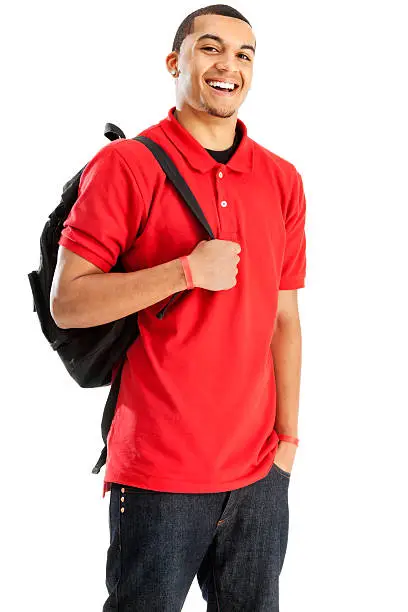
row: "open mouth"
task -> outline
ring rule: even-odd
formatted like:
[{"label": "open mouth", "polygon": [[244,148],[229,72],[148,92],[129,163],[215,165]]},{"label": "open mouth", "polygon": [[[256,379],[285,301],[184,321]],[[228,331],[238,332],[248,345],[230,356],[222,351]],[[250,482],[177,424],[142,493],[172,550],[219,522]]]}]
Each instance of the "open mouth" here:
[{"label": "open mouth", "polygon": [[215,94],[219,95],[230,96],[234,95],[239,88],[239,85],[235,84],[220,84],[222,83],[213,79],[208,79],[205,81],[208,86]]}]

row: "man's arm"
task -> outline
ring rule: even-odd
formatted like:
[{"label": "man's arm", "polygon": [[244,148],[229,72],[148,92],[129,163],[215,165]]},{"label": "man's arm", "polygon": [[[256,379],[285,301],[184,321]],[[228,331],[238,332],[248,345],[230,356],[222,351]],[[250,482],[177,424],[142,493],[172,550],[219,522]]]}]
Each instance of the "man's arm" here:
[{"label": "man's arm", "polygon": [[60,328],[86,328],[114,321],[150,306],[177,292],[184,290],[187,285],[180,258],[146,269],[124,273],[105,273],[95,265],[60,245],[57,263],[52,285],[50,299],[50,308],[53,319]]},{"label": "man's arm", "polygon": [[[298,420],[300,385],[301,367],[301,354],[302,342],[297,297],[297,289],[293,290],[279,290],[278,306],[273,337],[271,343],[271,349],[273,357],[277,396],[275,429],[278,433],[298,437]],[[276,462],[285,470],[290,472],[295,458],[296,446],[292,443],[281,441],[276,454]]]}]

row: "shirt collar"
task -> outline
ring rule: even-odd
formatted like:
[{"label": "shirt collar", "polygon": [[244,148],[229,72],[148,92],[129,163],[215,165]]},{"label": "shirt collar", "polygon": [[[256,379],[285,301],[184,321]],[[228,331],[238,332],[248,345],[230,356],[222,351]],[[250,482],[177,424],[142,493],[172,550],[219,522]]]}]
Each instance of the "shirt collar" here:
[{"label": "shirt collar", "polygon": [[[172,142],[193,168],[201,172],[206,172],[220,165],[192,135],[174,116],[175,106],[170,109],[166,118],[158,123],[166,135]],[[243,121],[237,118],[237,128],[241,130],[242,138],[235,152],[229,161],[225,164],[228,168],[238,172],[251,172],[253,164],[253,143],[247,134],[247,128]]]}]

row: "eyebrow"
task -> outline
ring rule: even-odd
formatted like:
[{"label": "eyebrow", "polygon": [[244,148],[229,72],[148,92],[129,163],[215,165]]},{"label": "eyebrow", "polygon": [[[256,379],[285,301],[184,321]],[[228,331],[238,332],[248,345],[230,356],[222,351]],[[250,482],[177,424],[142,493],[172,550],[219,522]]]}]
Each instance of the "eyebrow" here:
[{"label": "eyebrow", "polygon": [[[197,42],[201,41],[203,39],[208,39],[206,38],[212,39],[218,42],[222,45],[224,45],[225,41],[221,38],[219,36],[212,34],[208,33],[200,36],[197,40]],[[244,44],[240,46],[240,49],[248,49],[252,50],[255,55],[255,46],[248,44]]]}]

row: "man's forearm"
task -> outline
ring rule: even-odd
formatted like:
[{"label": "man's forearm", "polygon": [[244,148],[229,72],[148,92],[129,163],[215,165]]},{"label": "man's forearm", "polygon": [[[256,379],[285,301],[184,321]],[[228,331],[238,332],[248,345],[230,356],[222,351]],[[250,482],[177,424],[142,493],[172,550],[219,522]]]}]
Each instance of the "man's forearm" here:
[{"label": "man's forearm", "polygon": [[69,289],[65,291],[65,295],[54,301],[52,305],[53,316],[59,327],[64,328],[85,328],[99,325],[122,318],[152,305],[170,296],[175,293],[186,289],[187,285],[180,259],[176,259],[153,267],[133,272],[123,273],[96,273],[85,275],[71,281]]},{"label": "man's forearm", "polygon": [[300,322],[298,317],[293,317],[281,321],[277,320],[274,334],[271,343],[271,347],[274,365],[277,398],[276,403],[276,411],[275,430],[279,433],[298,437],[298,422],[301,364],[301,350],[302,346]]}]

